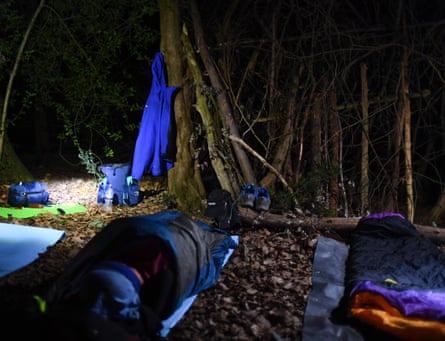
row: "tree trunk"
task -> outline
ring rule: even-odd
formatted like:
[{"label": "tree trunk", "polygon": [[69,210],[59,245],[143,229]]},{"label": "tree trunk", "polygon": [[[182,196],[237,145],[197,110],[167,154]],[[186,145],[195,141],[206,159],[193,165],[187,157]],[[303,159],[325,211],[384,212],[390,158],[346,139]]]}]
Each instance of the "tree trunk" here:
[{"label": "tree trunk", "polygon": [[12,85],[18,69],[18,66],[21,60],[28,38],[36,20],[44,5],[45,0],[41,0],[39,5],[34,14],[31,20],[25,33],[17,54],[13,69],[9,78],[5,96],[3,106],[0,122],[0,161],[2,157],[6,136],[5,125],[9,100],[10,95],[12,91]]},{"label": "tree trunk", "polygon": [[309,103],[306,107],[304,111],[303,116],[300,122],[296,119],[295,124],[294,131],[296,131],[296,143],[298,152],[297,157],[293,179],[295,183],[299,182],[303,172],[303,154],[305,147],[305,134],[307,127],[308,122],[310,122],[311,115],[312,105],[309,105],[313,102],[316,95],[316,83],[314,77],[311,77],[312,81],[311,91],[308,97],[307,103]]},{"label": "tree trunk", "polygon": [[[404,145],[405,167],[405,177],[406,199],[406,215],[409,220],[413,221],[414,217],[414,204],[413,181],[412,169],[411,140],[411,110],[409,96],[409,70],[408,63],[409,51],[405,46],[403,50],[402,71],[402,107],[404,122]],[[404,24],[404,30],[406,35],[406,24]]]},{"label": "tree trunk", "polygon": [[369,156],[368,152],[369,144],[369,115],[368,110],[369,106],[368,93],[367,70],[367,65],[363,63],[360,65],[361,69],[361,75],[362,99],[361,103],[362,109],[362,128],[361,151],[361,168],[360,191],[360,214],[365,215],[368,209],[369,205],[368,201],[369,191],[369,183],[368,172]]},{"label": "tree trunk", "polygon": [[311,161],[311,165],[310,167],[311,171],[316,171],[321,165],[321,119],[320,115],[321,109],[321,96],[319,93],[315,95],[314,100],[311,119],[311,157],[312,157]]},{"label": "tree trunk", "polygon": [[0,178],[2,184],[7,183],[22,181],[30,181],[35,180],[30,172],[17,156],[12,145],[10,143],[7,135],[5,135],[4,146],[4,151],[0,160]]},{"label": "tree trunk", "polygon": [[[229,131],[229,135],[240,138],[240,136],[230,105],[226,91],[221,81],[205,41],[203,30],[196,0],[190,0],[191,12],[196,42],[200,51],[201,57],[209,76],[212,86],[216,92],[216,96],[219,107],[224,117]],[[247,155],[238,143],[231,142],[245,181],[249,183],[256,183],[256,179],[254,173]]]},{"label": "tree trunk", "polygon": [[[249,225],[253,227],[262,227],[270,229],[306,229],[313,230],[315,229],[321,232],[330,230],[341,231],[352,231],[357,225],[361,217],[353,218],[343,218],[329,217],[325,218],[299,217],[269,213],[269,212],[259,214],[259,213],[249,208],[239,207],[241,219],[244,225]],[[437,242],[445,242],[445,229],[429,226],[414,224],[415,228],[426,237]]]},{"label": "tree trunk", "polygon": [[[283,167],[288,155],[293,142],[293,134],[294,124],[296,112],[296,102],[297,94],[299,86],[299,73],[295,72],[293,79],[292,86],[290,90],[287,107],[287,114],[286,119],[280,140],[275,150],[275,155],[272,162],[273,167],[280,172],[282,172],[284,167]],[[266,187],[272,187],[276,180],[276,173],[269,171],[266,175],[260,182],[261,186]]]},{"label": "tree trunk", "polygon": [[429,218],[430,218],[432,222],[439,223],[443,222],[442,218],[445,214],[445,189],[443,189],[439,198],[429,214]]},{"label": "tree trunk", "polygon": [[393,163],[391,178],[390,190],[388,194],[387,201],[385,206],[385,210],[390,211],[398,212],[398,192],[400,180],[400,162],[402,142],[403,122],[403,113],[399,105],[399,110],[396,112],[394,125],[393,146],[394,150]]},{"label": "tree trunk", "polygon": [[339,119],[338,114],[334,109],[336,105],[336,95],[334,91],[332,91],[330,96],[331,102],[330,100],[329,121],[329,136],[330,146],[331,168],[335,171],[335,175],[330,179],[329,190],[329,207],[330,215],[335,216],[337,215],[339,206],[339,185],[338,172],[340,169],[339,153],[340,135]]},{"label": "tree trunk", "polygon": [[234,194],[235,190],[232,186],[233,180],[227,173],[224,161],[220,157],[221,153],[218,151],[217,142],[218,138],[213,119],[208,106],[207,98],[202,90],[204,87],[204,82],[202,74],[197,62],[189,37],[187,29],[184,24],[183,28],[182,41],[189,68],[191,72],[195,86],[196,103],[195,108],[200,115],[206,132],[210,161],[218,179],[220,186],[233,194]]},{"label": "tree trunk", "polygon": [[167,67],[168,81],[169,85],[174,86],[179,86],[180,89],[175,97],[174,104],[174,111],[177,137],[176,142],[177,149],[175,165],[168,173],[168,192],[174,196],[180,209],[187,211],[191,210],[202,209],[201,198],[205,196],[205,191],[200,174],[194,163],[194,148],[191,137],[193,133],[190,104],[186,97],[189,95],[187,86],[184,80],[184,73],[181,40],[181,32],[182,22],[180,12],[179,0],[160,0],[160,11],[161,51],[164,55],[164,59]]},{"label": "tree trunk", "polygon": [[[441,217],[445,217],[445,189],[443,186],[440,196],[436,202],[436,203],[429,213],[429,218],[434,222],[438,223],[443,221]],[[445,111],[445,87],[442,90],[442,111]],[[442,131],[445,131],[445,119],[444,115],[440,115],[441,123],[441,127]],[[442,134],[441,147],[443,151],[445,148],[445,134]]]}]

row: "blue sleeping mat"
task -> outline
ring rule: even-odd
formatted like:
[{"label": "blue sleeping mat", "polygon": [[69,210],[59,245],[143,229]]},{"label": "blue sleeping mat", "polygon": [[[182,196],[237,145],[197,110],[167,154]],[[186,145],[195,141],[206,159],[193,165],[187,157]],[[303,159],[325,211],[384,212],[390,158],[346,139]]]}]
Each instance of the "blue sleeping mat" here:
[{"label": "blue sleeping mat", "polygon": [[25,266],[38,259],[40,253],[44,253],[48,247],[53,245],[66,236],[64,231],[41,227],[37,227],[4,223],[0,223],[0,278]]}]

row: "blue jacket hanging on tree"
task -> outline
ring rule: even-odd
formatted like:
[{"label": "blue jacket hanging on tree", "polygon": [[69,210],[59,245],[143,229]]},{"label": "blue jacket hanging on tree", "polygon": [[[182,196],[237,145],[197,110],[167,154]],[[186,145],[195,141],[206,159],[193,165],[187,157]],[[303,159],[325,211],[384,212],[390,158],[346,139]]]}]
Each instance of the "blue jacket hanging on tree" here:
[{"label": "blue jacket hanging on tree", "polygon": [[140,180],[146,170],[154,176],[159,176],[163,174],[174,166],[175,142],[175,136],[172,121],[172,101],[173,95],[178,87],[174,86],[168,87],[166,84],[164,67],[162,54],[159,51],[155,56],[152,65],[152,86],[144,108],[142,119],[134,151],[132,167],[132,179]]}]

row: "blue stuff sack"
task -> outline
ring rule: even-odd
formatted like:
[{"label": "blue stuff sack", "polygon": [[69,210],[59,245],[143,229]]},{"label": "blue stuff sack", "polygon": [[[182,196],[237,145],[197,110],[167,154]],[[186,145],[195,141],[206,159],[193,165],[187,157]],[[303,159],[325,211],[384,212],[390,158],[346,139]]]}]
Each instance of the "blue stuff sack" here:
[{"label": "blue stuff sack", "polygon": [[97,202],[102,205],[104,201],[105,190],[108,184],[112,184],[113,194],[113,204],[116,205],[133,206],[139,204],[139,185],[130,175],[130,164],[105,164],[100,167],[102,172],[105,176],[99,184]]},{"label": "blue stuff sack", "polygon": [[47,205],[49,202],[49,194],[46,190],[46,183],[41,182],[37,181],[27,183],[19,182],[10,184],[8,192],[7,200],[8,204],[14,207],[27,207],[33,204],[38,204]]}]

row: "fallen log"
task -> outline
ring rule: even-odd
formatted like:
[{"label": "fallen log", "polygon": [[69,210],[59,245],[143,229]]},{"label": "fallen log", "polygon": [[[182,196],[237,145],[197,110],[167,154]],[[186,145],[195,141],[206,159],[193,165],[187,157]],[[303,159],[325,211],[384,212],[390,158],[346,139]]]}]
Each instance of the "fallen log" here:
[{"label": "fallen log", "polygon": [[[248,208],[243,207],[239,207],[242,224],[248,224],[254,227],[264,227],[277,229],[292,228],[314,229],[320,231],[334,230],[335,231],[352,231],[356,226],[360,219],[360,217],[347,218],[335,217],[325,217],[321,218],[311,217],[303,217],[285,213],[281,214],[278,214],[270,212],[262,212],[260,213]],[[431,226],[414,224],[415,228],[426,237],[436,242],[445,242],[445,229]]]}]

